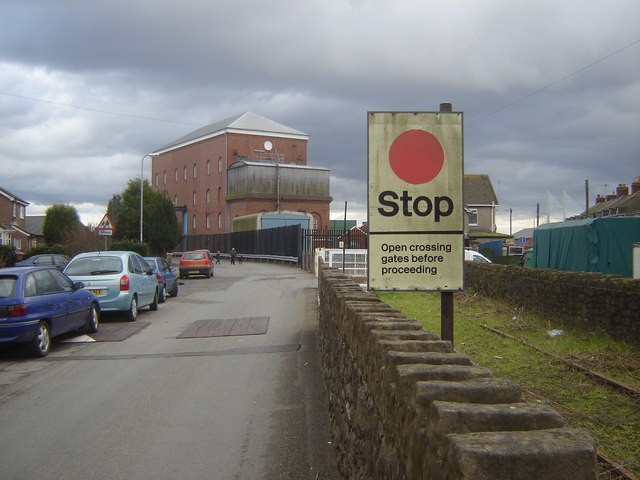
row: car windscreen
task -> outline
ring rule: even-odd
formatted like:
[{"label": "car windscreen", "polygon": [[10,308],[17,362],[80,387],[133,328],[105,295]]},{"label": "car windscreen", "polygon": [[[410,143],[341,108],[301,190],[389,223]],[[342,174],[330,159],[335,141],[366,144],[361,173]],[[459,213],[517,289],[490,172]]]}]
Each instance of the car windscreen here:
[{"label": "car windscreen", "polygon": [[111,256],[97,256],[95,257],[85,257],[74,259],[68,264],[65,270],[65,273],[70,276],[83,276],[102,275],[117,274],[123,272],[123,265],[121,260],[119,257]]},{"label": "car windscreen", "polygon": [[205,258],[205,254],[203,253],[185,253],[182,258],[185,260],[200,260]]},{"label": "car windscreen", "polygon": [[0,298],[4,298],[13,297],[15,293],[15,286],[17,281],[17,277],[13,276],[0,276]]},{"label": "car windscreen", "polygon": [[151,260],[145,259],[146,263],[148,264],[151,269],[155,271],[156,269],[156,265],[154,260]]}]

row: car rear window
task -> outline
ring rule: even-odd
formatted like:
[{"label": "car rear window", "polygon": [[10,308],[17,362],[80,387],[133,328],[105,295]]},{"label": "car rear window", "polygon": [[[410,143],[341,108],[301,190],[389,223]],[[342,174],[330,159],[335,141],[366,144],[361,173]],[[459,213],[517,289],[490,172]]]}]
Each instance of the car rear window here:
[{"label": "car rear window", "polygon": [[204,253],[192,252],[194,253],[186,253],[183,255],[183,259],[186,260],[198,260],[206,258]]},{"label": "car rear window", "polygon": [[0,276],[0,298],[5,298],[14,296],[16,282],[17,282],[17,277],[13,276]]},{"label": "car rear window", "polygon": [[70,262],[65,269],[65,273],[70,276],[83,276],[102,275],[117,274],[122,272],[123,266],[121,259],[119,257],[111,256],[100,256],[98,257],[84,257],[75,259]]}]

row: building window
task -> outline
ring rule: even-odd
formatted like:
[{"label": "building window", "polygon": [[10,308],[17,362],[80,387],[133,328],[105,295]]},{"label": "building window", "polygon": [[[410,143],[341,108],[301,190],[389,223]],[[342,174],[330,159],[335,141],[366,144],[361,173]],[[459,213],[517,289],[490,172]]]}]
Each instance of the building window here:
[{"label": "building window", "polygon": [[192,218],[192,230],[194,230],[195,232],[196,226],[196,215],[194,214]]},{"label": "building window", "polygon": [[210,219],[210,214],[207,214],[206,217],[206,228],[209,229],[211,228]]},{"label": "building window", "polygon": [[206,192],[206,204],[210,204],[210,189],[207,189]]},{"label": "building window", "polygon": [[187,180],[187,168],[188,167],[184,166],[183,171],[183,179],[186,180]]},{"label": "building window", "polygon": [[197,176],[197,164],[194,163],[193,168],[193,178],[195,179]]},{"label": "building window", "polygon": [[469,222],[469,226],[478,226],[478,210],[476,209],[468,209]]},{"label": "building window", "polygon": [[165,170],[163,173],[163,184],[166,185],[167,183],[167,173]]},{"label": "building window", "polygon": [[223,187],[218,187],[217,200],[218,204],[222,203],[221,202],[222,188]]},{"label": "building window", "polygon": [[156,172],[154,179],[154,182],[155,186],[158,186],[159,182],[159,176]]},{"label": "building window", "polygon": [[218,164],[218,171],[220,174],[223,170],[223,164],[222,157],[219,157]]},{"label": "building window", "polygon": [[195,191],[193,191],[193,205],[196,205],[197,192]]},{"label": "building window", "polygon": [[174,175],[174,180],[177,184],[178,180],[178,170],[176,167]]},{"label": "building window", "polygon": [[211,159],[207,160],[206,169],[206,174],[209,175],[210,175],[211,171],[210,172],[211,164]]},{"label": "building window", "polygon": [[217,225],[220,230],[222,227],[222,217],[221,213],[218,213],[217,218]]},{"label": "building window", "polygon": [[178,204],[178,198],[177,193],[174,197],[173,204],[176,205]]}]

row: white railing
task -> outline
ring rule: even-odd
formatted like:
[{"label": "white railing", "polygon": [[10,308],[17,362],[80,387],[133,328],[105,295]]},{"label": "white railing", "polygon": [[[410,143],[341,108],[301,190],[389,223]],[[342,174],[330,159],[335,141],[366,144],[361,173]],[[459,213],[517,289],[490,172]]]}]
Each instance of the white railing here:
[{"label": "white railing", "polygon": [[345,274],[355,277],[367,277],[367,249],[345,249],[343,253],[343,249],[316,249],[315,259],[315,271],[317,277],[318,267],[318,260],[321,259],[328,267],[344,270]]}]

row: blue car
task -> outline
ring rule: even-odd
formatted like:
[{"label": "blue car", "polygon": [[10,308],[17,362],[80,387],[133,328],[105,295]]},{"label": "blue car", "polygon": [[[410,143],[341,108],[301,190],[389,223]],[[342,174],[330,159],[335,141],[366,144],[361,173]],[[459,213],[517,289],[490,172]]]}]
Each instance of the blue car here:
[{"label": "blue car", "polygon": [[48,265],[52,265],[62,271],[69,260],[67,256],[60,254],[41,254],[39,255],[35,255],[16,263],[15,266],[23,267],[24,266],[34,266],[38,265],[43,266]]},{"label": "blue car", "polygon": [[164,259],[159,257],[144,257],[145,260],[152,269],[158,280],[158,302],[163,303],[166,299],[167,294],[173,297],[178,296],[178,283],[176,275]]},{"label": "blue car", "polygon": [[100,309],[98,300],[93,293],[83,290],[84,285],[78,282],[74,283],[71,279],[54,267],[13,267],[0,269],[0,343],[27,343],[32,355],[36,357],[44,357],[50,350],[52,337],[75,330],[82,329],[92,333],[98,331]]},{"label": "blue car", "polygon": [[65,268],[64,273],[68,275],[72,280],[84,283],[85,289],[94,293],[99,300],[101,311],[106,312],[114,311],[125,312],[127,320],[136,321],[139,308],[149,306],[150,310],[158,310],[158,301],[157,279],[149,266],[142,256],[134,252],[128,251],[102,251],[82,253],[72,258]]}]

